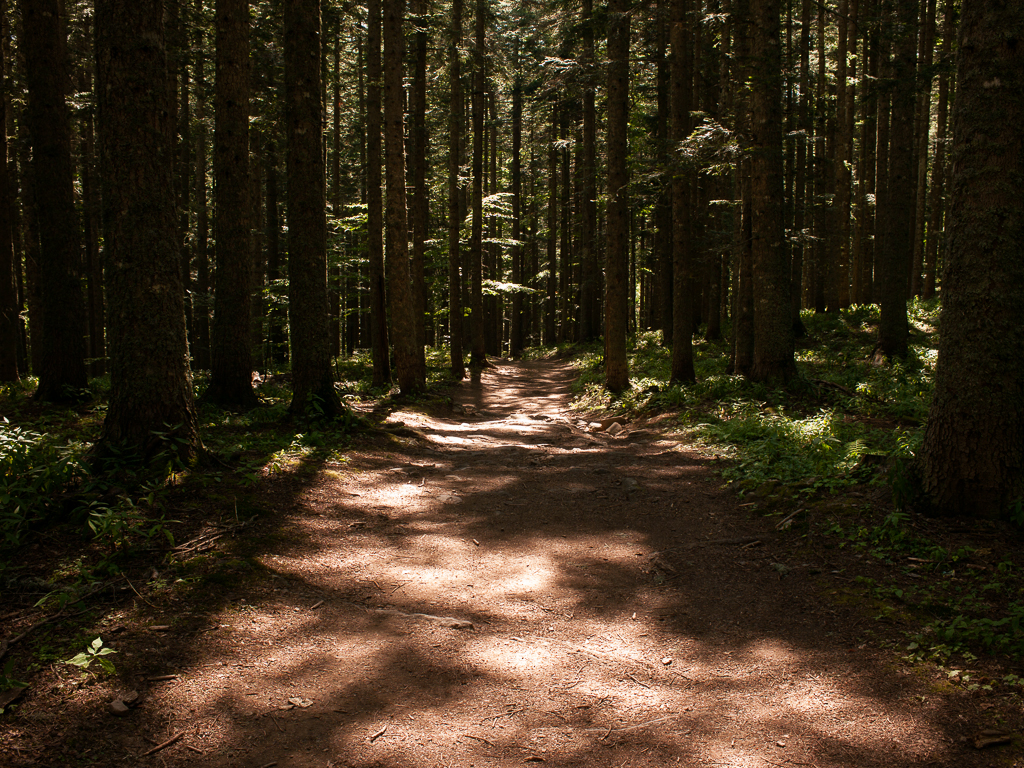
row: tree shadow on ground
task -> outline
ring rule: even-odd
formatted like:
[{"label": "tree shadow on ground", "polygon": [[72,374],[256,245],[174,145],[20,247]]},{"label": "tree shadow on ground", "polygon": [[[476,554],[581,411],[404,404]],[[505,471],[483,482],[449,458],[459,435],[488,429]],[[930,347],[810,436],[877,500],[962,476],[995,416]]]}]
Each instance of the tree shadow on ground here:
[{"label": "tree shadow on ground", "polygon": [[[558,410],[570,386],[568,369],[500,366],[455,395],[464,413],[438,419],[411,410],[395,413],[416,435],[355,449],[344,466],[311,456],[252,491],[266,513],[246,536],[224,543],[221,551],[174,574],[181,581],[151,592],[134,609],[170,633],[134,626],[115,638],[124,651],[117,685],[144,688],[147,701],[123,721],[97,715],[97,697],[72,697],[60,717],[68,724],[63,754],[85,764],[101,750],[138,765],[344,766],[516,765],[539,761],[557,765],[838,765],[987,764],[990,756],[965,750],[958,739],[988,722],[977,701],[936,693],[933,682],[906,675],[892,655],[859,647],[861,606],[836,606],[821,599],[827,588],[813,543],[787,541],[720,489],[705,457],[660,435],[634,429],[619,437],[590,433]],[[181,732],[181,742],[154,755],[133,760],[159,742]]]}]

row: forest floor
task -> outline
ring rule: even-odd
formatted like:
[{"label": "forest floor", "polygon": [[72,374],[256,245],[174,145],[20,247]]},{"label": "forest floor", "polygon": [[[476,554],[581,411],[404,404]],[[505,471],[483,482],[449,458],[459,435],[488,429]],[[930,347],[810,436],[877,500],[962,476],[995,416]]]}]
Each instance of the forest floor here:
[{"label": "forest floor", "polygon": [[[238,766],[247,768],[506,766],[541,763],[557,766],[1010,766],[1022,760],[1020,699],[1016,695],[964,690],[926,666],[903,663],[895,651],[862,641],[871,606],[847,596],[853,550],[828,550],[776,530],[776,524],[722,487],[714,453],[684,443],[658,423],[598,422],[567,410],[574,369],[565,361],[501,362],[451,391],[454,404],[411,404],[388,415],[392,433],[356,443],[344,462],[300,462],[259,480],[255,490],[265,513],[241,531],[213,524],[172,573],[157,561],[138,592],[121,587],[121,603],[82,636],[101,636],[118,671],[85,681],[66,665],[27,691],[14,716],[0,719],[0,764],[7,766]],[[111,700],[139,695],[122,717],[108,713]],[[16,611],[5,616],[14,625],[26,619]]]}]

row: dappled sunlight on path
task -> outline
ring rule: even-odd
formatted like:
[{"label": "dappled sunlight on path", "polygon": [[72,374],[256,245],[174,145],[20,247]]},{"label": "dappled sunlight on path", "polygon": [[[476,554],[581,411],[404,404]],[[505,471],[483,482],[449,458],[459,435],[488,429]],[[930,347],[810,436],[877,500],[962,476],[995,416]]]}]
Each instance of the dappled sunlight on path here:
[{"label": "dappled sunlight on path", "polygon": [[958,747],[922,683],[905,677],[881,656],[853,645],[852,628],[834,610],[817,604],[813,569],[800,567],[800,553],[786,553],[793,567],[775,568],[782,556],[765,519],[751,516],[723,491],[701,454],[668,435],[628,427],[613,437],[566,411],[573,371],[557,361],[500,364],[457,390],[452,413],[432,417],[409,408],[390,417],[412,431],[389,452],[363,453],[343,467],[323,471],[301,490],[276,543],[260,555],[271,586],[228,601],[211,631],[196,639],[195,664],[154,695],[154,706],[178,712],[195,753],[178,755],[183,762],[215,766],[512,766],[531,762],[584,766],[730,765],[896,766],[948,762]]}]

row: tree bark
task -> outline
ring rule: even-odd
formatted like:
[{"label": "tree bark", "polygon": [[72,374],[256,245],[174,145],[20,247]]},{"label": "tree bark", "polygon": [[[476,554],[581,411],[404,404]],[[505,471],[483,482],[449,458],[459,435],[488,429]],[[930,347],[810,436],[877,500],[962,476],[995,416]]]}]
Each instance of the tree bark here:
[{"label": "tree bark", "polygon": [[930,192],[930,210],[927,234],[927,244],[924,259],[924,282],[922,294],[923,298],[930,299],[935,295],[940,247],[944,240],[944,212],[949,85],[948,64],[951,55],[952,41],[954,34],[954,5],[952,0],[946,0],[945,4],[940,61],[943,65],[939,75],[939,87],[936,117],[936,135]]},{"label": "tree bark", "polygon": [[[672,272],[673,320],[670,382],[675,383],[693,383],[695,379],[692,342],[693,330],[693,309],[694,263],[692,228],[692,171],[684,163],[674,169],[671,187],[672,199]],[[690,132],[690,114],[692,107],[693,77],[692,29],[691,24],[692,0],[674,0],[671,33],[672,48],[670,106],[671,122],[670,135],[672,144],[677,147]]]},{"label": "tree bark", "polygon": [[48,402],[65,402],[80,399],[87,384],[83,330],[86,320],[80,281],[82,256],[80,224],[74,201],[70,119],[65,99],[70,90],[69,62],[61,3],[57,0],[22,0],[21,4],[28,97],[28,120],[32,146],[34,204],[40,241],[40,283],[42,318],[34,343],[41,344],[39,382],[34,398]]},{"label": "tree bark", "polygon": [[[521,357],[524,344],[524,327],[523,294],[521,287],[524,281],[524,270],[523,266],[524,250],[521,245],[522,231],[521,221],[522,175],[521,170],[523,90],[520,73],[516,71],[513,75],[512,114],[512,155],[511,159],[512,193],[512,238],[515,243],[512,247],[512,281],[516,287],[511,299],[511,312],[509,338],[509,354],[514,359]],[[519,69],[518,50],[514,64]]]},{"label": "tree bark", "polygon": [[429,310],[425,271],[426,267],[425,244],[428,236],[429,214],[429,192],[427,186],[427,157],[429,149],[429,137],[426,119],[427,109],[427,15],[426,0],[414,0],[412,7],[417,27],[415,34],[415,58],[411,104],[412,118],[410,159],[412,182],[412,244],[411,265],[417,364],[419,380],[425,382],[426,372],[425,347],[427,343],[426,325]]},{"label": "tree bark", "polygon": [[216,48],[215,124],[214,149],[216,258],[214,315],[211,333],[211,380],[203,399],[220,406],[251,409],[259,404],[252,386],[252,298],[255,273],[252,245],[253,211],[249,165],[249,116],[250,82],[249,45],[249,0],[217,0],[215,10]]},{"label": "tree bark", "polygon": [[471,195],[472,215],[470,250],[470,268],[471,360],[471,367],[479,368],[486,365],[486,350],[485,323],[483,310],[482,277],[483,246],[482,239],[483,226],[484,126],[485,54],[487,0],[476,0],[475,12],[474,72],[472,98],[472,121],[473,143],[472,166],[472,191]]},{"label": "tree bark", "polygon": [[95,18],[100,150],[104,170],[103,203],[106,277],[109,302],[108,333],[111,391],[101,438],[94,451],[99,458],[114,450],[120,458],[135,454],[146,460],[172,452],[182,463],[195,459],[202,450],[198,432],[186,338],[180,255],[172,178],[174,163],[173,117],[168,80],[161,0],[97,0]]},{"label": "tree bark", "polygon": [[879,276],[878,294],[881,309],[877,353],[886,358],[904,358],[908,352],[907,284],[913,249],[912,241],[914,212],[913,180],[915,172],[913,146],[914,133],[916,36],[914,32],[916,17],[916,0],[897,0],[895,23],[895,48],[889,140],[889,167],[888,192],[882,215],[884,221],[880,248],[876,256]]},{"label": "tree bark", "polygon": [[[211,329],[210,320],[211,290],[209,270],[209,221],[207,179],[206,83],[205,76],[205,23],[196,24],[195,58],[196,130],[196,151],[194,176],[196,215],[196,251],[194,255],[196,274],[195,289],[192,294],[193,337],[189,340],[194,365],[199,369],[209,369],[211,365]],[[201,20],[203,13],[203,0],[196,0],[195,13]]]},{"label": "tree bark", "polygon": [[321,96],[321,17],[319,0],[285,0],[284,11],[285,33],[285,114],[287,141],[287,197],[289,269],[289,316],[291,332],[293,397],[288,411],[292,418],[303,418],[309,415],[335,417],[345,412],[331,377],[330,345],[327,333],[329,314],[326,278],[326,195],[325,162],[322,149],[323,111]]},{"label": "tree bark", "polygon": [[626,344],[628,311],[627,305],[629,203],[627,155],[628,149],[627,135],[629,112],[629,56],[630,34],[629,0],[610,0],[608,12],[607,127],[606,149],[608,196],[606,227],[605,360],[606,387],[617,395],[630,387]]},{"label": "tree bark", "polygon": [[1024,29],[1024,5],[1006,0],[980,0],[964,3],[960,25],[952,154],[953,172],[949,229],[949,251],[943,277],[943,305],[935,390],[925,435],[923,457],[924,490],[938,514],[1009,518],[1015,504],[1019,516],[1024,483],[1024,328],[1019,320],[1024,312],[1024,261],[1020,257],[1020,244],[1024,239],[1024,132],[1024,48],[1015,34]]},{"label": "tree bark", "polygon": [[[15,382],[19,380],[18,362],[19,314],[15,265],[13,199],[8,160],[8,120],[9,98],[4,87],[4,92],[0,93],[0,382]],[[4,48],[0,53],[0,83],[6,87],[8,50],[7,0],[0,0],[0,43]]]},{"label": "tree bark", "polygon": [[579,173],[581,188],[579,241],[579,255],[582,268],[581,285],[580,341],[585,342],[595,339],[599,334],[598,302],[600,279],[595,243],[597,189],[596,184],[596,120],[594,71],[595,43],[593,11],[593,0],[583,0],[581,8],[581,20],[583,48],[582,74],[583,80],[582,161]]},{"label": "tree bark", "polygon": [[381,87],[382,77],[381,54],[381,0],[367,0],[367,84],[366,107],[367,159],[366,164],[368,223],[368,269],[370,285],[370,302],[369,315],[373,369],[372,382],[374,387],[380,387],[392,381],[389,351],[385,274],[384,233],[384,217],[382,191],[381,145],[382,141]]},{"label": "tree bark", "polygon": [[466,374],[464,356],[462,284],[461,235],[462,216],[459,174],[461,166],[462,122],[463,103],[461,81],[462,0],[452,0],[452,29],[449,53],[450,106],[449,119],[448,219],[449,279],[449,328],[452,378],[462,380]]},{"label": "tree bark", "polygon": [[422,390],[425,385],[420,373],[415,316],[414,294],[411,283],[408,241],[408,220],[405,165],[403,68],[405,0],[385,0],[383,9],[384,67],[384,100],[385,148],[387,187],[386,218],[387,288],[392,325],[396,372],[401,394],[406,395]]},{"label": "tree bark", "polygon": [[749,154],[751,167],[752,251],[754,271],[754,359],[749,378],[772,385],[785,385],[797,376],[790,297],[790,269],[784,244],[784,221],[783,200],[784,178],[781,105],[782,73],[779,0],[752,0],[751,7],[753,33],[751,51],[751,141]]}]

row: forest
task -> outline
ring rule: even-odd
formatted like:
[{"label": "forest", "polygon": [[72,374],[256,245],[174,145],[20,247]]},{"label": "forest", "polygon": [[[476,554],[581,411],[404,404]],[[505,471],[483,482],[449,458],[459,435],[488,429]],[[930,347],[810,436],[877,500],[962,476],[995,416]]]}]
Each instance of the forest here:
[{"label": "forest", "polygon": [[[573,365],[572,429],[605,431],[657,423],[712,458],[709,474],[783,531],[833,541],[890,565],[904,558],[930,573],[913,600],[907,584],[860,572],[858,598],[904,606],[911,645],[945,664],[956,653],[1024,653],[1015,546],[1024,516],[1024,7],[1009,0],[366,0],[0,0],[0,575],[23,633],[2,642],[0,661],[33,629],[20,583],[35,583],[51,621],[132,573],[156,550],[181,560],[181,541],[219,520],[227,532],[264,513],[253,499],[285,473],[349,462],[348,452],[387,452],[426,439],[414,413],[475,416],[465,397],[504,372]],[[958,567],[1003,574],[969,601],[941,585]],[[19,685],[11,656],[0,678],[0,715]]]}]

